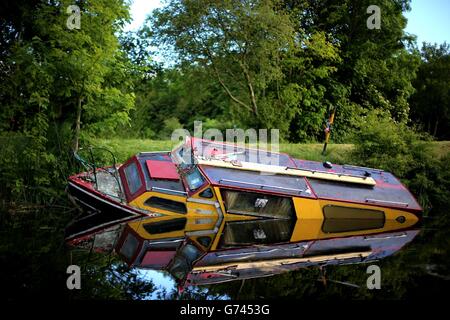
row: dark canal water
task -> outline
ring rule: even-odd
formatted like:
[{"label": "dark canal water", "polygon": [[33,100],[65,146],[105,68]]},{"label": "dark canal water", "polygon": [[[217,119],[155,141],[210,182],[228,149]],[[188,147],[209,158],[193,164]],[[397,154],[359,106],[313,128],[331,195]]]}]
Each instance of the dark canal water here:
[{"label": "dark canal water", "polygon": [[[180,294],[173,277],[164,271],[150,270],[148,271],[136,268],[129,269],[113,254],[100,254],[86,250],[69,250],[64,243],[64,229],[69,219],[60,218],[72,215],[71,208],[55,208],[35,209],[18,207],[1,210],[0,246],[1,250],[0,260],[1,266],[0,280],[10,294],[9,300],[15,300],[27,297],[36,297],[68,300],[75,299],[272,299],[288,298],[303,299],[400,299],[404,300],[419,299],[442,299],[447,296],[450,282],[450,225],[446,214],[425,217],[417,235],[397,251],[387,244],[379,253],[380,258],[366,263],[359,263],[358,259],[348,260],[342,265],[329,265],[320,269],[318,264],[299,268],[271,276],[267,273],[253,279],[238,280],[208,285],[188,286]],[[71,264],[80,265],[82,290],[68,290],[66,283],[68,275],[65,270]],[[368,273],[368,266],[379,266],[380,289],[369,289],[367,283],[373,272]],[[402,239],[404,231],[399,231],[393,236]],[[345,250],[338,254],[348,254],[351,250]]]}]

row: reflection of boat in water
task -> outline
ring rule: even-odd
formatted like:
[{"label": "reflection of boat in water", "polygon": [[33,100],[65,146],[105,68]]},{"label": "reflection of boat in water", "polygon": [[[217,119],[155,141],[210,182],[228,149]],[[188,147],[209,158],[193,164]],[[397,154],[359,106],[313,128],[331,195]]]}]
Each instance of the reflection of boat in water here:
[{"label": "reflection of boat in water", "polygon": [[[117,250],[123,259],[131,266],[148,269],[161,270],[166,270],[179,281],[195,285],[209,284],[235,280],[268,276],[305,267],[362,263],[372,262],[393,254],[414,238],[418,233],[419,229],[412,229],[371,234],[367,235],[360,231],[344,237],[338,232],[322,237],[301,240],[296,242],[278,242],[278,237],[275,233],[280,231],[279,221],[275,221],[272,225],[261,226],[262,221],[250,220],[245,222],[245,227],[240,226],[233,232],[239,232],[243,237],[247,238],[245,243],[239,243],[231,244],[227,242],[230,236],[226,231],[222,233],[199,234],[183,230],[178,235],[172,231],[155,234],[151,237],[143,238],[138,230],[143,225],[137,222],[127,226],[117,246]],[[253,235],[258,232],[266,234],[265,244],[261,245],[259,239]],[[225,229],[237,222],[227,221],[225,225]],[[321,221],[313,221],[320,230]],[[167,225],[171,222],[178,223],[175,219],[166,221]],[[247,239],[253,236],[255,240],[249,243]]]},{"label": "reflection of boat in water", "polygon": [[338,238],[304,241],[293,244],[273,245],[263,250],[236,250],[224,252],[210,252],[194,265],[193,270],[189,272],[186,278],[188,284],[198,285],[269,276],[306,267],[367,263],[376,261],[392,254],[400,249],[417,235],[419,230],[415,229],[401,232],[391,232],[374,235],[364,235]]},{"label": "reflection of boat in water", "polygon": [[385,257],[398,250],[416,235],[421,208],[406,188],[391,174],[382,170],[293,159],[287,155],[191,138],[170,152],[139,153],[119,167],[96,168],[69,178],[68,194],[84,212],[66,229],[66,241],[72,245],[107,251],[114,249],[131,266],[169,271],[180,283],[203,284],[265,276],[309,266],[320,266],[332,264],[364,263]]}]

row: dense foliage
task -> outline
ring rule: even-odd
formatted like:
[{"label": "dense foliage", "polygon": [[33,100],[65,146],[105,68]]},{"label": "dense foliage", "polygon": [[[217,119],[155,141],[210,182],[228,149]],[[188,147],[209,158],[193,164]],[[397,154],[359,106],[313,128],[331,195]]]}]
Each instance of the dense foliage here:
[{"label": "dense foliage", "polygon": [[[202,88],[204,98],[191,106],[203,116],[203,104],[213,105],[219,114],[212,114],[210,118],[220,118],[240,127],[280,128],[283,138],[292,141],[308,141],[322,139],[324,122],[333,108],[337,106],[337,115],[335,140],[342,142],[355,127],[355,118],[375,109],[387,111],[394,120],[408,122],[409,108],[408,99],[413,91],[412,81],[420,62],[419,54],[413,47],[411,38],[403,30],[407,23],[402,13],[409,8],[409,2],[386,0],[379,4],[383,9],[381,30],[367,28],[366,23],[369,16],[366,11],[371,1],[240,1],[238,6],[234,1],[212,1],[169,1],[167,5],[153,14],[147,22],[155,44],[168,49],[179,62],[174,68],[185,79],[191,79],[193,70],[214,82],[209,91],[221,89],[223,97],[218,104],[208,93],[208,88]],[[175,115],[185,126],[190,127],[197,114],[192,115]],[[159,106],[146,98],[148,104],[139,107],[159,110]],[[185,92],[174,94],[184,100]]]},{"label": "dense foliage", "polygon": [[441,45],[436,45],[424,44],[422,48],[422,57],[423,61],[420,66],[418,71],[417,76],[413,82],[414,88],[416,89],[410,100],[411,108],[411,118],[413,122],[419,124],[423,130],[440,139],[449,139],[450,135],[450,90],[450,72],[448,72],[450,67],[450,45],[445,43]]}]

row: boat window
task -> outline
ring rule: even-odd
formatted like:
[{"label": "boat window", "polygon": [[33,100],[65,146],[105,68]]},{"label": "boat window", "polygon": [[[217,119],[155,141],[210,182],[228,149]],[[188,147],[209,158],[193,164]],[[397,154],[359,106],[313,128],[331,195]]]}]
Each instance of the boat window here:
[{"label": "boat window", "polygon": [[204,184],[205,180],[198,169],[199,168],[194,168],[193,170],[186,174],[185,178],[188,185],[188,188],[192,191],[196,190]]},{"label": "boat window", "polygon": [[250,215],[255,215],[264,217],[281,218],[291,218],[296,217],[291,198],[257,193],[245,192],[230,190],[222,190],[222,196],[225,201],[226,209],[228,213]]},{"label": "boat window", "polygon": [[129,189],[131,194],[135,193],[142,187],[142,183],[137,166],[135,162],[131,162],[127,167],[125,167],[124,171],[127,183]]},{"label": "boat window", "polygon": [[367,230],[383,228],[385,221],[385,215],[383,211],[370,209],[366,209],[350,207],[328,205],[323,208],[324,220],[322,231],[326,233],[336,233]]},{"label": "boat window", "polygon": [[193,245],[191,244],[186,244],[177,254],[173,262],[168,271],[177,279],[180,280],[186,277],[187,273],[191,271],[193,263],[196,260],[201,256],[202,252]]},{"label": "boat window", "polygon": [[206,248],[208,248],[211,243],[212,239],[211,237],[207,236],[197,237],[197,242],[201,245]]},{"label": "boat window", "polygon": [[185,228],[187,219],[185,218],[177,218],[175,219],[167,220],[149,223],[143,225],[143,228],[150,234],[158,234],[170,232],[175,231],[184,230]]},{"label": "boat window", "polygon": [[190,168],[193,164],[194,163],[192,155],[192,150],[189,143],[181,146],[177,149],[174,149],[174,153],[176,160],[176,162],[179,166],[181,170],[185,170]]},{"label": "boat window", "polygon": [[225,224],[224,232],[219,244],[219,248],[230,248],[242,246],[248,246],[258,244],[268,244],[281,243],[290,241],[295,224],[295,219],[259,219],[258,220],[231,222]]},{"label": "boat window", "polygon": [[[235,145],[233,140],[231,143],[226,143],[202,140],[195,139],[194,142],[194,146],[195,150],[200,150],[199,155],[205,158],[215,158],[248,162],[272,165],[289,166],[294,167],[295,165],[288,155],[269,151],[262,149],[253,149],[247,148],[243,145]],[[239,138],[238,139],[238,144],[240,143]]]},{"label": "boat window", "polygon": [[172,265],[169,271],[172,275],[174,277],[178,280],[182,280],[190,270],[190,267],[187,262],[183,257],[178,257],[178,256],[174,258]]},{"label": "boat window", "polygon": [[199,194],[200,197],[207,198],[213,198],[213,193],[211,189],[212,188],[208,188],[204,190]]},{"label": "boat window", "polygon": [[120,250],[120,252],[126,259],[130,261],[135,254],[137,248],[139,244],[138,240],[133,234],[129,233],[126,238]]},{"label": "boat window", "polygon": [[164,198],[152,196],[144,202],[144,205],[154,208],[156,208],[171,211],[177,213],[186,214],[187,212],[186,204],[182,202],[172,200]]}]

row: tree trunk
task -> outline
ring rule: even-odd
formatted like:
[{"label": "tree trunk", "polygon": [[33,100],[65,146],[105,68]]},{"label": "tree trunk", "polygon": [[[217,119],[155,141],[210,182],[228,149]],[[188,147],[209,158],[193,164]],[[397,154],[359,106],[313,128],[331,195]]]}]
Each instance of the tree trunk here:
[{"label": "tree trunk", "polygon": [[79,144],[80,128],[81,122],[82,102],[82,98],[80,97],[78,97],[77,104],[77,112],[75,126],[75,132],[73,146],[73,151],[77,152],[79,148]]},{"label": "tree trunk", "polygon": [[252,106],[252,110],[255,116],[258,116],[258,108],[255,95],[253,88],[251,79],[247,69],[244,64],[240,61],[238,61],[239,64],[243,72],[247,82],[247,86],[249,91],[250,98]]},{"label": "tree trunk", "polygon": [[440,120],[436,119],[433,132],[433,136],[436,137],[438,127],[438,123],[439,121]]},{"label": "tree trunk", "polygon": [[221,78],[219,70],[217,68],[212,55],[208,49],[209,48],[205,48],[207,56],[209,57],[212,66],[218,80],[220,84],[226,92],[231,99],[238,104],[251,111],[252,111],[252,108],[234,96],[226,85]]}]

